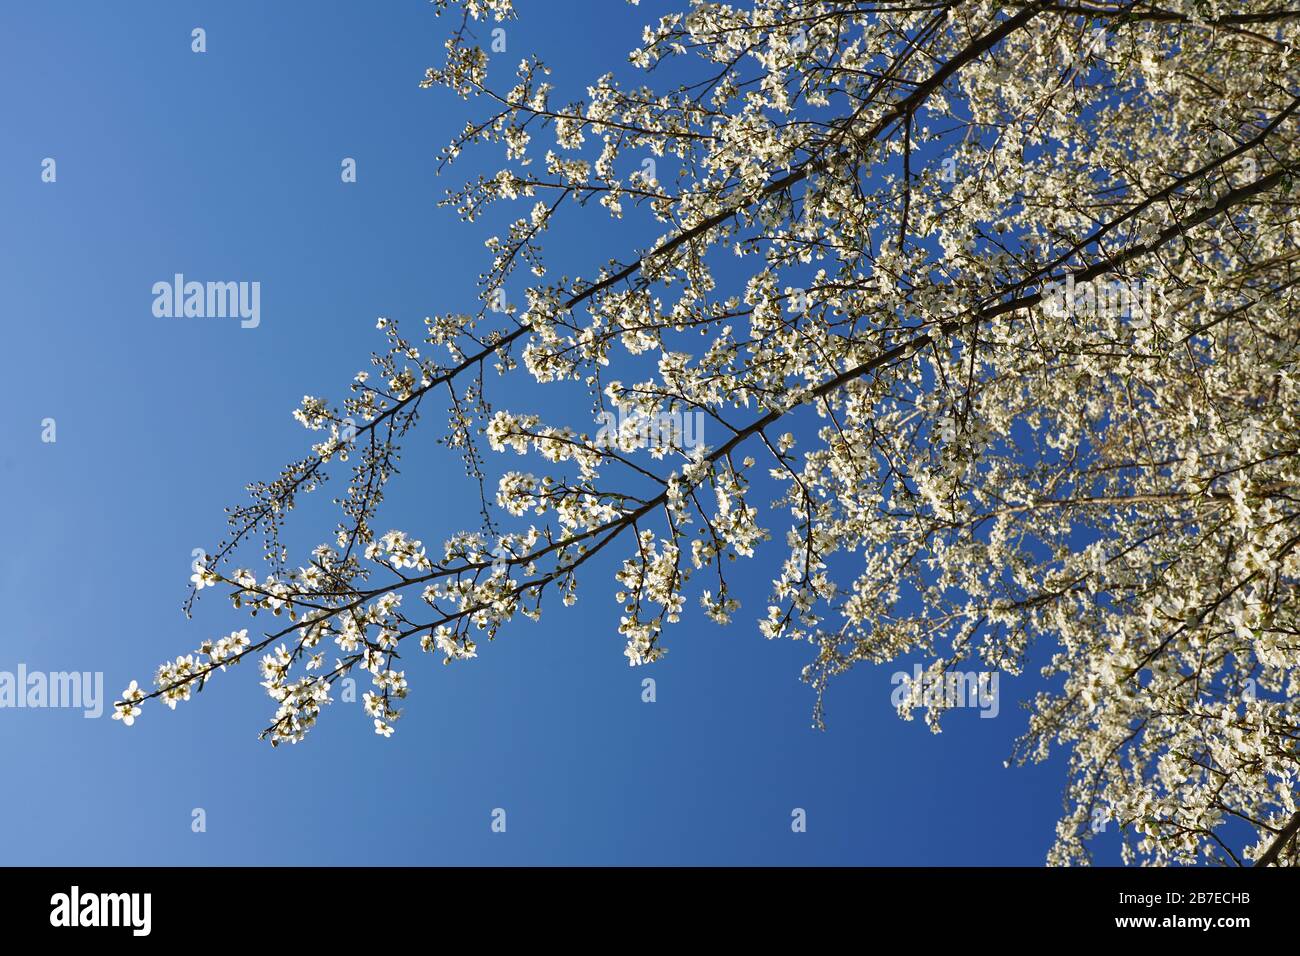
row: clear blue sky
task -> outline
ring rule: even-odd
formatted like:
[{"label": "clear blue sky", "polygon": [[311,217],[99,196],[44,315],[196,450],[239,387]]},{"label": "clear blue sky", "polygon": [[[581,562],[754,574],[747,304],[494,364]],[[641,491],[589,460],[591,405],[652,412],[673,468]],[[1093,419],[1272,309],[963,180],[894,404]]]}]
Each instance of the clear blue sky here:
[{"label": "clear blue sky", "polygon": [[[201,601],[193,622],[181,614],[193,548],[211,548],[224,531],[222,509],[307,447],[308,436],[289,416],[304,393],[338,396],[378,342],[375,316],[400,318],[413,332],[425,316],[471,304],[485,229],[464,226],[435,202],[476,167],[436,176],[436,155],[467,114],[450,93],[417,89],[425,68],[439,61],[448,23],[426,2],[8,2],[0,11],[0,271],[6,400],[0,404],[0,487],[5,505],[0,591],[6,613],[0,669],[103,671],[109,698],[167,658],[252,621],[219,595]],[[897,719],[889,702],[891,667],[859,669],[831,690],[828,732],[811,730],[812,692],[797,679],[807,646],[762,640],[755,625],[775,553],[744,570],[746,610],[725,630],[696,616],[667,636],[671,654],[651,670],[626,667],[607,566],[587,586],[577,608],[509,628],[471,664],[445,668],[423,654],[405,660],[413,692],[394,738],[379,740],[356,704],[335,703],[306,743],[274,751],[255,737],[273,710],[251,666],[225,675],[176,713],[151,705],[133,730],[65,710],[0,710],[5,787],[0,788],[0,864],[487,864],[491,863],[804,864],[1040,864],[1050,843],[1064,781],[1061,765],[1007,770],[1001,765],[1026,718],[1012,700],[1028,683],[1005,680],[999,718],[954,711],[941,737]],[[617,68],[662,4],[523,0],[500,70],[534,50],[554,66],[561,95],[578,94],[597,74]],[[391,522],[436,544],[475,511],[459,465],[433,448],[433,419],[389,498]],[[151,285],[179,272],[193,278],[261,281],[261,326],[153,317]],[[617,229],[558,233],[556,254],[575,268],[620,252]],[[308,546],[326,537],[333,515],[308,508],[291,540]],[[340,183],[341,158],[357,159],[358,183]],[[657,703],[641,702],[641,677],[657,678]],[[191,53],[191,29],[206,29],[208,53]],[[490,812],[507,809],[507,833],[490,833]],[[794,807],[808,811],[808,833],[790,832]],[[57,159],[57,183],[41,183],[43,158]],[[57,419],[57,443],[40,441],[44,418]],[[204,808],[208,832],[191,833],[192,809]]]}]

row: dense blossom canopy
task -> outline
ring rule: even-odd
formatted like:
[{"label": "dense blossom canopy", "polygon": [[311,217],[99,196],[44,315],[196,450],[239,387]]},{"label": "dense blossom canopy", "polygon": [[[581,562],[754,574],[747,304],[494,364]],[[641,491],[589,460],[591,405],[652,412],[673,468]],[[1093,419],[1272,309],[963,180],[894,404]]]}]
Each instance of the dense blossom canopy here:
[{"label": "dense blossom canopy", "polygon": [[[434,316],[415,337],[381,319],[385,347],[340,404],[308,396],[294,415],[321,440],[231,515],[231,535],[195,572],[194,587],[229,586],[235,605],[284,616],[285,626],[258,638],[241,629],[161,667],[152,693],[132,685],[117,710],[128,724],[151,697],[175,706],[217,671],[254,654],[277,711],[265,734],[275,743],[304,737],[342,674],[370,672],[366,709],[377,733],[391,735],[408,682],[392,653],[413,642],[448,663],[467,659],[516,616],[538,617],[547,590],[572,603],[585,562],[606,549],[622,558],[616,584],[629,662],[644,665],[665,654],[668,626],[694,609],[724,624],[740,611],[726,576],[729,560],[782,551],[768,607],[743,618],[767,637],[807,642],[817,721],[827,683],[857,664],[921,655],[936,676],[967,666],[1015,674],[1048,659],[1015,759],[1037,761],[1059,747],[1070,755],[1067,803],[1050,862],[1084,863],[1097,819],[1121,828],[1131,862],[1295,862],[1300,726],[1300,326],[1297,322],[1300,13],[1277,0],[1058,0],[1054,2],[770,0],[698,4],[650,25],[630,58],[642,85],[596,77],[579,102],[556,102],[547,65],[525,58],[499,88],[504,61],[473,38],[514,17],[510,0],[435,0],[461,23],[425,84],[448,87],[485,109],[445,153],[504,146],[504,164],[449,197],[466,220],[512,202],[523,212],[491,242],[478,313]],[[423,402],[450,403],[446,439],[481,482],[491,451],[520,463],[483,494],[483,523],[431,548],[412,532],[371,527],[397,454]],[[541,241],[563,216],[626,216],[658,235],[573,279],[548,272]],[[294,570],[278,537],[288,511],[333,471],[346,478],[337,533]],[[487,403],[494,376],[584,385],[597,405],[577,423]],[[704,416],[692,442],[674,427],[639,449],[637,428],[663,416]],[[236,548],[264,535],[271,575],[230,567]],[[945,702],[929,700],[924,718],[937,730]],[[603,411],[615,426],[602,437],[590,423]],[[781,500],[750,490],[782,482]],[[641,381],[614,380],[633,361]]]}]

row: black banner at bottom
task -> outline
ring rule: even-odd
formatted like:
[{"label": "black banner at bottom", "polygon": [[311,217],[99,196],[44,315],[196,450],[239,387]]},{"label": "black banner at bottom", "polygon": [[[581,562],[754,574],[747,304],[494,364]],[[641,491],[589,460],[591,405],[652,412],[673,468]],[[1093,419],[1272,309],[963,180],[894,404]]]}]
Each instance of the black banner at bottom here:
[{"label": "black banner at bottom", "polygon": [[882,943],[898,930],[917,940],[974,942],[993,928],[1013,932],[1042,932],[1073,939],[1131,935],[1173,938],[1195,933],[1224,942],[1236,935],[1294,929],[1294,904],[1300,884],[1294,873],[1272,869],[728,869],[486,869],[389,868],[380,865],[360,868],[0,868],[0,925],[19,939],[34,935],[119,946],[147,940],[223,942],[318,940],[333,946],[353,940],[375,944],[380,925],[400,939],[431,924],[471,925],[487,933],[582,936],[621,921],[662,934],[793,935],[803,936],[846,920],[867,933],[878,926]]}]

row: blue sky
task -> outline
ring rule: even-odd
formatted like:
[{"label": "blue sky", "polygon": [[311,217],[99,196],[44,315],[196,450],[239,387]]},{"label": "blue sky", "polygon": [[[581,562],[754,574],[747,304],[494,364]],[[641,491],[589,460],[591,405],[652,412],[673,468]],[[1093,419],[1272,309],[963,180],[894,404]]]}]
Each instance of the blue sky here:
[{"label": "blue sky", "polygon": [[[191,622],[181,614],[193,548],[211,548],[224,532],[223,509],[307,448],[308,436],[289,416],[304,393],[338,396],[380,341],[374,318],[389,315],[413,331],[426,316],[471,305],[487,228],[462,225],[436,202],[477,167],[437,175],[437,153],[469,114],[448,92],[417,89],[425,68],[439,61],[448,23],[425,1],[234,3],[9,3],[0,14],[0,273],[7,400],[0,404],[0,487],[6,506],[0,585],[7,617],[0,669],[103,671],[109,697],[168,658],[252,621],[218,596],[201,601]],[[774,551],[742,571],[745,609],[728,629],[693,616],[668,635],[669,657],[649,670],[626,667],[608,564],[595,568],[577,607],[508,628],[470,664],[443,668],[427,655],[407,655],[412,694],[395,737],[378,739],[357,704],[334,703],[307,743],[274,751],[255,737],[273,710],[251,666],[227,674],[174,714],[154,704],[131,730],[69,710],[0,709],[0,739],[9,785],[0,789],[0,864],[1041,864],[1061,805],[1063,764],[1007,770],[1001,766],[1026,718],[1012,700],[1028,683],[1004,679],[998,719],[954,711],[942,736],[897,719],[889,702],[891,667],[858,669],[830,691],[827,732],[811,730],[812,692],[797,679],[807,646],[762,640],[755,628]],[[532,51],[552,64],[562,96],[615,68],[663,4],[524,0],[495,77]],[[388,498],[389,522],[435,544],[477,510],[458,463],[433,446],[437,416],[430,416]],[[154,317],[151,286],[179,272],[196,279],[260,281],[261,325]],[[567,272],[604,260],[625,236],[590,219],[552,238]],[[306,547],[326,538],[334,516],[305,506],[289,539]],[[358,183],[340,182],[342,158],[357,159]],[[190,52],[192,28],[206,29],[207,53]],[[642,677],[657,679],[657,702],[641,702]],[[507,810],[507,832],[491,833],[491,810]],[[57,160],[57,183],[41,182],[43,158]],[[791,832],[792,809],[807,811],[807,833]],[[57,420],[57,442],[41,442],[43,419]],[[205,810],[207,832],[191,832],[193,809]]]}]

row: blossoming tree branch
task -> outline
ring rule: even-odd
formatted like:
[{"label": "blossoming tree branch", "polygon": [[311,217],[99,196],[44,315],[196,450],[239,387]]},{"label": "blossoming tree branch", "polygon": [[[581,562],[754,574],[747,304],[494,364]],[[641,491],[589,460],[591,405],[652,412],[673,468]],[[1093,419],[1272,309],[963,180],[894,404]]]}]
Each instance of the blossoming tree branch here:
[{"label": "blossoming tree branch", "polygon": [[[638,86],[598,76],[579,101],[559,102],[542,61],[525,58],[507,84],[476,36],[514,18],[511,0],[435,0],[459,24],[424,85],[447,87],[480,109],[442,158],[503,148],[500,170],[448,195],[466,222],[499,207],[523,209],[489,245],[477,312],[430,317],[416,334],[380,319],[384,345],[339,402],[307,396],[294,416],[320,440],[230,514],[228,538],[196,569],[193,588],[228,587],[235,607],[272,614],[281,625],[254,637],[240,629],[161,666],[149,691],[132,683],[115,711],[129,725],[153,698],[172,707],[251,654],[277,709],[263,736],[296,743],[316,724],[338,678],[367,672],[366,718],[388,736],[400,714],[412,644],[450,664],[471,658],[507,624],[574,600],[596,554],[614,555],[625,653],[634,666],[660,659],[676,621],[691,613],[806,645],[815,722],[833,680],[855,666],[920,655],[936,678],[969,664],[1011,674],[1042,667],[1015,762],[1069,753],[1067,800],[1049,863],[1085,863],[1098,818],[1120,828],[1126,861],[1296,864],[1300,765],[1300,326],[1299,322],[1300,12],[1279,0],[910,0],[759,0],[751,4],[698,3],[649,25],[630,58]],[[374,527],[399,451],[430,407],[449,412],[438,439],[462,457],[483,509],[480,523],[427,550],[418,532]],[[575,278],[550,271],[542,242],[554,224],[596,216],[619,219],[629,245]],[[298,501],[333,476],[345,482],[333,536],[291,564],[280,531]],[[495,380],[518,377],[585,388],[593,406],[566,422],[491,404]],[[766,609],[742,615],[727,567],[765,552],[779,557]],[[709,442],[662,439],[642,450],[623,433],[662,414],[701,416]],[[945,701],[909,699],[898,710],[939,728]],[[261,537],[269,574],[233,566],[237,550]],[[594,435],[589,423],[607,413],[618,435]],[[661,183],[648,156],[678,171]],[[508,455],[494,490],[488,463]],[[511,278],[517,305],[499,307]]]}]

